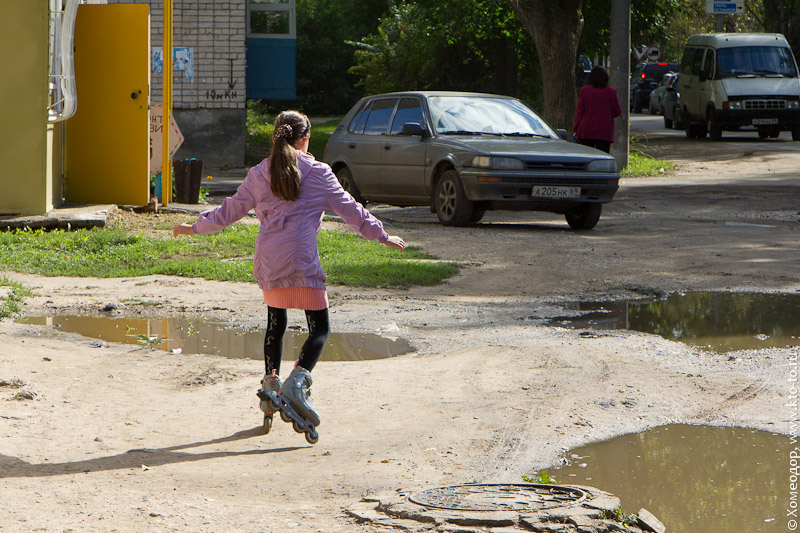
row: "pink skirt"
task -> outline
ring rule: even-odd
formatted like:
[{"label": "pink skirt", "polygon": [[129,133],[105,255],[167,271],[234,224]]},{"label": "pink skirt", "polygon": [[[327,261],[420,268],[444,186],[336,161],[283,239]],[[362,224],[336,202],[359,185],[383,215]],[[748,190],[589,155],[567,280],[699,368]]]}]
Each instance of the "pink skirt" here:
[{"label": "pink skirt", "polygon": [[329,305],[326,289],[317,289],[309,287],[286,287],[288,288],[264,289],[263,294],[264,301],[268,306],[286,309],[297,309],[315,311],[326,309]]}]

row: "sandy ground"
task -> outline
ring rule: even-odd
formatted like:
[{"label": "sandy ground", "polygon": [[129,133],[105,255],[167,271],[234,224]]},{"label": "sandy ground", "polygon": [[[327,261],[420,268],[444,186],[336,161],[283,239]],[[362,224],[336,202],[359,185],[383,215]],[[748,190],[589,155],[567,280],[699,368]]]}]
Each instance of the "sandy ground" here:
[{"label": "sandy ground", "polygon": [[[738,425],[785,433],[789,431],[786,409],[788,360],[798,349],[776,349],[719,354],[627,330],[592,335],[543,325],[546,317],[562,314],[565,301],[636,297],[642,290],[735,290],[794,293],[800,290],[800,183],[797,178],[800,150],[786,141],[712,143],[652,137],[651,150],[676,162],[675,172],[656,178],[626,179],[594,231],[571,232],[561,218],[550,214],[492,212],[478,226],[444,229],[426,209],[374,206],[374,212],[397,234],[444,259],[465,262],[461,275],[440,287],[399,290],[355,290],[331,286],[333,329],[338,332],[370,332],[402,337],[417,347],[416,353],[390,359],[355,363],[320,361],[314,373],[313,397],[322,416],[319,444],[311,446],[282,421],[264,436],[255,394],[263,363],[209,356],[175,355],[128,345],[105,344],[39,326],[0,322],[0,379],[24,381],[22,388],[0,387],[0,531],[372,531],[377,527],[353,522],[341,509],[376,491],[467,482],[510,482],[556,462],[566,448],[671,422]],[[51,278],[5,273],[37,290],[25,306],[25,314],[95,312],[110,302],[124,312],[142,311],[130,299],[161,302],[145,310],[148,314],[197,316],[260,325],[266,314],[256,286],[157,276],[140,279]],[[35,400],[10,400],[21,389],[36,392]],[[289,322],[301,325],[302,313],[295,312]],[[282,371],[286,375],[293,361],[290,353]]]}]

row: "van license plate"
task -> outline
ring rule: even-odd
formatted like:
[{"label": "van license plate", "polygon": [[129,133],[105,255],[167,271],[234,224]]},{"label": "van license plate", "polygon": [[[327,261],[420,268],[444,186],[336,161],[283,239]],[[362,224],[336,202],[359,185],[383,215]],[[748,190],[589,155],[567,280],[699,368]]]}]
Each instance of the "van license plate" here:
[{"label": "van license plate", "polygon": [[755,118],[752,120],[752,124],[756,126],[761,125],[777,125],[778,123],[778,119],[776,118]]},{"label": "van license plate", "polygon": [[535,186],[532,190],[531,196],[535,197],[558,198],[580,198],[581,191],[581,187],[570,187],[548,186]]}]

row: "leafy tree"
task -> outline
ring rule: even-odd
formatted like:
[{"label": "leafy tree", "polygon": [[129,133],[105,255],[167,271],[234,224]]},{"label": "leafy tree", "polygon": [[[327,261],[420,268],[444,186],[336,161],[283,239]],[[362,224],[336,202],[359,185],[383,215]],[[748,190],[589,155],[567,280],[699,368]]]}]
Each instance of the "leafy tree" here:
[{"label": "leafy tree", "polygon": [[557,2],[550,0],[508,0],[525,28],[534,40],[544,75],[543,80],[543,116],[553,126],[570,130],[574,119],[577,98],[575,89],[574,74],[577,56],[577,49],[584,23],[582,8],[582,0],[561,0]]},{"label": "leafy tree", "polygon": [[452,0],[445,2],[430,0],[397,1],[380,21],[377,31],[358,42],[354,42],[356,63],[349,71],[359,78],[359,84],[370,94],[401,90],[457,90],[499,93],[520,97],[535,105],[540,76],[533,44],[504,0]]},{"label": "leafy tree", "polygon": [[[764,31],[784,34],[795,54],[800,53],[800,0],[761,0],[761,2],[756,2],[750,3],[750,8],[753,15],[763,23]],[[753,9],[753,3],[758,4],[760,3],[762,8],[760,13]]]}]

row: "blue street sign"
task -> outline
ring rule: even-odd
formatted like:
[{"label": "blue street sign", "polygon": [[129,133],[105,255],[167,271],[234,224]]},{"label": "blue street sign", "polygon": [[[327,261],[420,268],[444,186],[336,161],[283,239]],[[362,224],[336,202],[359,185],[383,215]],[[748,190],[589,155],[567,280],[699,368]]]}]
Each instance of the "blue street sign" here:
[{"label": "blue street sign", "polygon": [[730,2],[722,3],[714,2],[714,13],[737,13],[737,4]]}]

